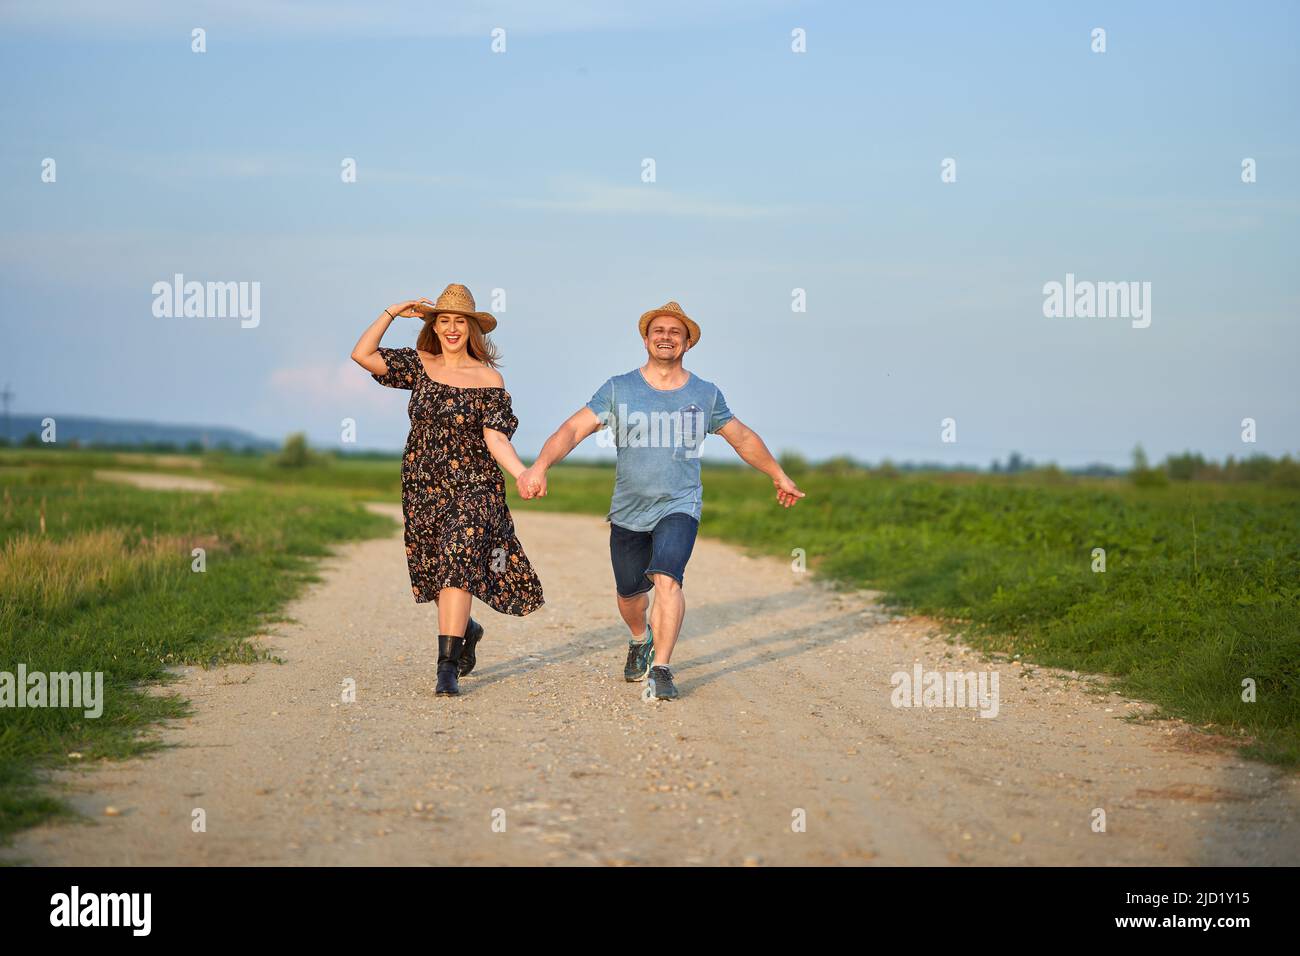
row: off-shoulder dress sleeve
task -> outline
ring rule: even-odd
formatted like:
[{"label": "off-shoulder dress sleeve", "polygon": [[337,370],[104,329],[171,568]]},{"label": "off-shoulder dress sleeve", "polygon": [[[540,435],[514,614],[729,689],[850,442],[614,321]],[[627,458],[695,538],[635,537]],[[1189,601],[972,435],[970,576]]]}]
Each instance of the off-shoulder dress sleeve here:
[{"label": "off-shoulder dress sleeve", "polygon": [[512,437],[517,428],[519,423],[517,418],[513,412],[510,394],[502,388],[486,389],[483,413],[483,426],[503,433],[508,439]]},{"label": "off-shoulder dress sleeve", "polygon": [[380,347],[377,352],[384,360],[388,370],[382,375],[372,373],[372,378],[380,384],[392,388],[413,389],[418,381],[417,375],[424,373],[418,354],[414,348],[392,348]]}]

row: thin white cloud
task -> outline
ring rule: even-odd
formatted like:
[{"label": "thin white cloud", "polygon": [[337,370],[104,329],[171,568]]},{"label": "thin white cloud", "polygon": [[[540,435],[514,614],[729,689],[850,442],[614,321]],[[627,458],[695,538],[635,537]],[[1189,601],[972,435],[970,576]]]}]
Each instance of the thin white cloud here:
[{"label": "thin white cloud", "polygon": [[[1176,221],[1185,232],[1251,232],[1295,218],[1300,212],[1300,200],[1283,197],[1208,198],[1176,196],[1172,197],[1130,197],[1095,201],[1099,205],[1129,215],[1158,216],[1167,223]],[[1252,188],[1243,184],[1242,189]]]},{"label": "thin white cloud", "polygon": [[280,367],[272,371],[268,383],[272,394],[281,400],[290,401],[296,405],[322,409],[334,409],[342,413],[361,404],[368,410],[389,408],[391,404],[387,399],[390,391],[377,385],[365,370],[349,359],[334,363],[320,362]]}]

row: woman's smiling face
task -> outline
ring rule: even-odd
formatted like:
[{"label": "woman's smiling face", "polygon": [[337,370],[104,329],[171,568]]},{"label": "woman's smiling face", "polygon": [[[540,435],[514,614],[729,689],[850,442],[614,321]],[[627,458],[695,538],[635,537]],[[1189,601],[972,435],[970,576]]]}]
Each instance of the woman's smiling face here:
[{"label": "woman's smiling face", "polygon": [[434,329],[439,338],[443,351],[449,353],[459,352],[467,347],[468,333],[468,321],[465,316],[451,313],[439,313],[434,322]]}]

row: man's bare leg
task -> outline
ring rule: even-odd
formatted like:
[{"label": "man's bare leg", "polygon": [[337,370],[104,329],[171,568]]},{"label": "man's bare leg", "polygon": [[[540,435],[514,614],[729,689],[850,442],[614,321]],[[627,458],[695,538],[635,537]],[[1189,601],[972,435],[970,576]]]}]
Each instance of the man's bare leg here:
[{"label": "man's bare leg", "polygon": [[668,574],[651,573],[654,584],[655,599],[650,614],[650,625],[654,635],[654,666],[668,666],[684,618],[685,606],[683,589],[679,583]]},{"label": "man's bare leg", "polygon": [[649,592],[644,592],[629,598],[624,597],[616,593],[617,605],[621,616],[629,628],[632,639],[638,642],[645,640],[647,619],[646,613],[649,600]]}]

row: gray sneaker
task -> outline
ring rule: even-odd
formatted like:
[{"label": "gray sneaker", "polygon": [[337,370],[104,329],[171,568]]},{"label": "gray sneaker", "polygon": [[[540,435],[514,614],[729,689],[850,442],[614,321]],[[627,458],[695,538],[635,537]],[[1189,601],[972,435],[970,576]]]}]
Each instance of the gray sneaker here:
[{"label": "gray sneaker", "polygon": [[629,682],[638,682],[646,678],[653,660],[653,634],[648,624],[645,641],[639,642],[629,641],[628,652],[624,672],[625,680]]},{"label": "gray sneaker", "polygon": [[660,700],[674,700],[678,698],[679,694],[673,680],[671,672],[667,665],[653,666],[650,670],[646,693]]}]

